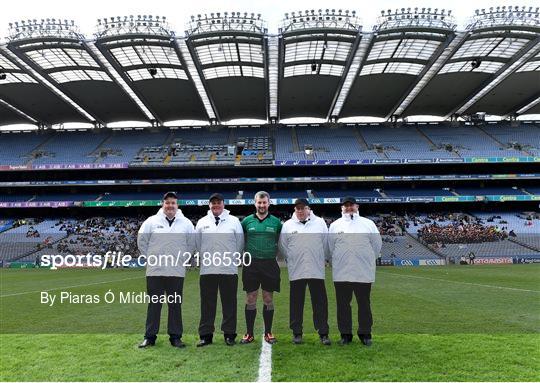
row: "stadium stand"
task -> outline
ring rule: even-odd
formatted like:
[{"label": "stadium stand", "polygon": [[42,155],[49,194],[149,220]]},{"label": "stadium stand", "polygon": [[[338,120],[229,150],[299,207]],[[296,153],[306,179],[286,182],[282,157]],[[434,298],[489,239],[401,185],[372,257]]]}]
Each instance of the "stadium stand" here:
[{"label": "stadium stand", "polygon": [[450,126],[446,124],[410,125],[395,127],[380,125],[365,126],[346,124],[331,128],[324,126],[280,126],[272,131],[267,127],[255,127],[228,129],[200,128],[147,130],[84,131],[43,133],[0,133],[0,165],[24,165],[90,163],[129,163],[133,166],[153,166],[207,164],[235,165],[236,151],[240,150],[240,165],[269,164],[274,160],[324,160],[461,158],[483,156],[504,157],[539,155],[540,129],[530,123],[526,126],[488,125],[482,127],[468,126]]},{"label": "stadium stand", "polygon": [[28,219],[21,220],[15,224],[12,228],[0,233],[0,260],[18,260],[33,253],[42,247],[48,246],[58,241],[67,236],[66,231],[61,228],[56,220],[45,220]]},{"label": "stadium stand", "polygon": [[[430,248],[449,258],[458,259],[462,256],[466,257],[472,251],[478,257],[540,257],[540,252],[529,246],[525,246],[509,239],[507,226],[503,229],[502,225],[485,224],[480,217],[470,214],[454,214],[441,215],[439,214],[417,215],[411,220],[412,224],[406,230],[425,244],[429,244]],[[434,239],[426,240],[429,232],[441,233]],[[538,237],[531,236],[532,241],[538,241]]]},{"label": "stadium stand", "polygon": [[[477,257],[527,257],[540,258],[540,236],[537,231],[540,226],[540,214],[531,212],[498,212],[494,213],[472,212],[470,213],[457,213],[403,214],[385,213],[369,216],[376,224],[383,237],[382,259],[388,260],[401,259],[450,259],[455,261],[473,251]],[[41,220],[29,218],[16,222],[14,227],[0,233],[0,248],[1,260],[34,262],[38,256],[54,252],[60,254],[102,254],[110,250],[136,255],[136,233],[145,217],[123,216],[119,217],[92,217],[80,219],[66,218]],[[431,228],[438,227],[442,229],[449,227],[456,229],[460,225],[464,227],[463,233],[477,242],[459,241],[460,235],[456,235],[454,231],[439,241],[427,243],[419,233]],[[283,220],[290,218],[290,211],[278,211],[274,212]],[[323,215],[328,225],[337,218],[335,215],[327,216]],[[195,223],[200,215],[190,215],[189,217]],[[481,235],[474,237],[468,227]],[[486,233],[497,233],[496,240]]]}]

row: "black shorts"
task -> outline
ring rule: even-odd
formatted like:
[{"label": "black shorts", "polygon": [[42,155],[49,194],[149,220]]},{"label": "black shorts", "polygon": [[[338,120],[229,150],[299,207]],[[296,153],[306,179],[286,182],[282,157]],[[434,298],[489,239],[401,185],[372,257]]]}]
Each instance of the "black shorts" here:
[{"label": "black shorts", "polygon": [[280,269],[276,259],[252,259],[251,265],[243,267],[242,273],[243,291],[250,292],[257,291],[260,287],[264,290],[270,292],[280,292]]}]

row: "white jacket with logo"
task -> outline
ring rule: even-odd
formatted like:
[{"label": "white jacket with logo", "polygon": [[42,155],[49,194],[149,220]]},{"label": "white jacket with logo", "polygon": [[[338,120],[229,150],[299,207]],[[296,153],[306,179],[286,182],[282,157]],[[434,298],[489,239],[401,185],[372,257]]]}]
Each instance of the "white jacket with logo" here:
[{"label": "white jacket with logo", "polygon": [[213,274],[237,274],[239,270],[237,266],[242,259],[241,257],[244,245],[244,235],[242,226],[238,218],[230,214],[231,213],[225,208],[221,215],[218,225],[215,224],[215,215],[209,210],[206,216],[202,217],[196,224],[196,248],[199,253],[200,275]]},{"label": "white jacket with logo", "polygon": [[376,259],[382,248],[382,240],[379,231],[374,222],[367,218],[354,214],[343,214],[342,217],[335,221],[330,225],[328,242],[331,255],[333,272],[333,282],[354,282],[371,283],[375,282]]},{"label": "white jacket with logo", "polygon": [[327,237],[328,229],[324,220],[311,212],[307,222],[304,224],[299,221],[295,214],[287,221],[283,225],[279,240],[279,247],[281,254],[286,258],[289,275],[289,280],[308,279],[325,279],[325,259],[329,256]]},{"label": "white jacket with logo", "polygon": [[193,255],[195,250],[194,228],[192,222],[184,216],[179,208],[176,214],[173,222],[170,227],[162,208],[156,214],[146,219],[139,229],[137,241],[138,247],[141,254],[147,256],[146,276],[166,276],[185,277],[185,272],[184,261],[190,260],[188,253]]}]

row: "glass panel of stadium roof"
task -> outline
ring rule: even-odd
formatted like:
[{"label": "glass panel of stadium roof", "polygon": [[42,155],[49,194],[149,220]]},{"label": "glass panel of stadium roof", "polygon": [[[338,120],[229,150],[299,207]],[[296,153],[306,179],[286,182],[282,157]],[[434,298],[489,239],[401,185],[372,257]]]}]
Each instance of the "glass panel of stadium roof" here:
[{"label": "glass panel of stadium roof", "polygon": [[[88,120],[75,109],[44,85],[38,81],[26,71],[22,64],[17,62],[16,56],[4,45],[0,45],[0,66],[5,74],[5,79],[0,80],[0,100],[2,100],[11,106],[34,118],[39,124],[48,125],[69,121],[78,122],[88,122]],[[12,115],[13,110],[10,108],[11,112],[6,112],[6,119],[0,119],[0,125],[8,124],[12,117],[7,117]]]},{"label": "glass panel of stadium roof", "polygon": [[345,78],[350,59],[354,53],[354,48],[361,37],[360,31],[361,27],[355,11],[327,9],[318,11],[310,10],[286,13],[280,29],[280,41],[282,54],[281,61],[282,69],[279,80],[279,118],[308,117],[327,118],[336,96]]},{"label": "glass panel of stadium roof", "polygon": [[8,48],[34,70],[49,81],[58,89],[75,102],[93,118],[98,123],[105,123],[124,120],[148,120],[133,101],[116,82],[111,79],[110,74],[91,52],[74,23],[66,20],[47,19],[39,21],[33,20],[17,23],[12,27]]},{"label": "glass panel of stadium roof", "polygon": [[403,8],[399,10],[382,11],[377,24],[374,29],[372,42],[368,50],[364,61],[351,87],[349,94],[342,107],[340,117],[368,116],[381,117],[388,117],[401,103],[443,51],[445,46],[454,37],[455,24],[450,11],[427,8]]},{"label": "glass panel of stadium roof", "polygon": [[187,42],[193,58],[209,97],[219,119],[226,120],[242,118],[267,119],[267,94],[265,53],[266,47],[266,30],[264,22],[259,15],[237,12],[217,13],[192,16],[187,33],[188,37]]},{"label": "glass panel of stadium roof", "polygon": [[136,16],[116,17],[98,20],[98,34],[96,45],[100,51],[121,77],[127,88],[161,121],[184,120],[208,120],[208,114],[192,79],[188,73],[173,31],[171,31],[165,17],[161,17],[149,15],[138,15]]},{"label": "glass panel of stadium roof", "polygon": [[468,114],[480,111],[496,115],[503,115],[525,104],[538,93],[539,78],[534,65],[525,64],[526,60],[534,60],[535,41],[540,35],[540,21],[537,8],[509,7],[508,6],[477,10],[466,30],[467,36],[463,43],[451,54],[445,64],[404,111],[404,115],[428,114],[446,116],[459,112]]}]

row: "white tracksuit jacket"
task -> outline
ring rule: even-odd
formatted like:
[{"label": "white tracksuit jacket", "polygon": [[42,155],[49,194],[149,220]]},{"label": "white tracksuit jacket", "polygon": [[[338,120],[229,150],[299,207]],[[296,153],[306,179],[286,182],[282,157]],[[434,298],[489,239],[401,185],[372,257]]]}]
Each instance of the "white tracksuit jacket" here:
[{"label": "white tracksuit jacket", "polygon": [[[170,227],[162,208],[157,213],[144,221],[139,230],[137,240],[139,251],[147,257],[146,276],[166,276],[185,277],[185,272],[184,261],[188,260],[188,256],[183,256],[186,252],[193,255],[195,251],[195,237],[193,224],[183,214],[179,208],[171,226]],[[152,266],[148,264],[150,260],[149,255],[157,257],[150,261],[156,264],[158,258],[160,263]],[[173,256],[173,261],[170,260],[169,254]]]},{"label": "white tracksuit jacket", "polygon": [[307,222],[303,224],[299,221],[295,213],[289,220],[284,223],[280,234],[279,243],[279,247],[281,254],[286,258],[289,276],[289,280],[308,279],[325,279],[325,260],[329,255],[327,237],[328,229],[324,220],[311,212]]},{"label": "white tracksuit jacket", "polygon": [[[220,216],[219,224],[216,227],[214,214],[209,210],[206,216],[202,217],[196,224],[196,248],[199,253],[200,275],[213,274],[238,274],[238,268],[236,265],[239,261],[234,253],[242,254],[244,246],[244,235],[242,226],[238,218],[230,214],[229,210],[225,209]],[[205,265],[204,253],[208,252],[210,256]]]},{"label": "white tracksuit jacket", "polygon": [[375,282],[376,259],[381,250],[382,244],[382,240],[379,232],[374,222],[367,218],[354,214],[343,214],[342,217],[330,224],[328,242],[331,255],[333,272],[333,282],[354,282],[371,283]]}]

